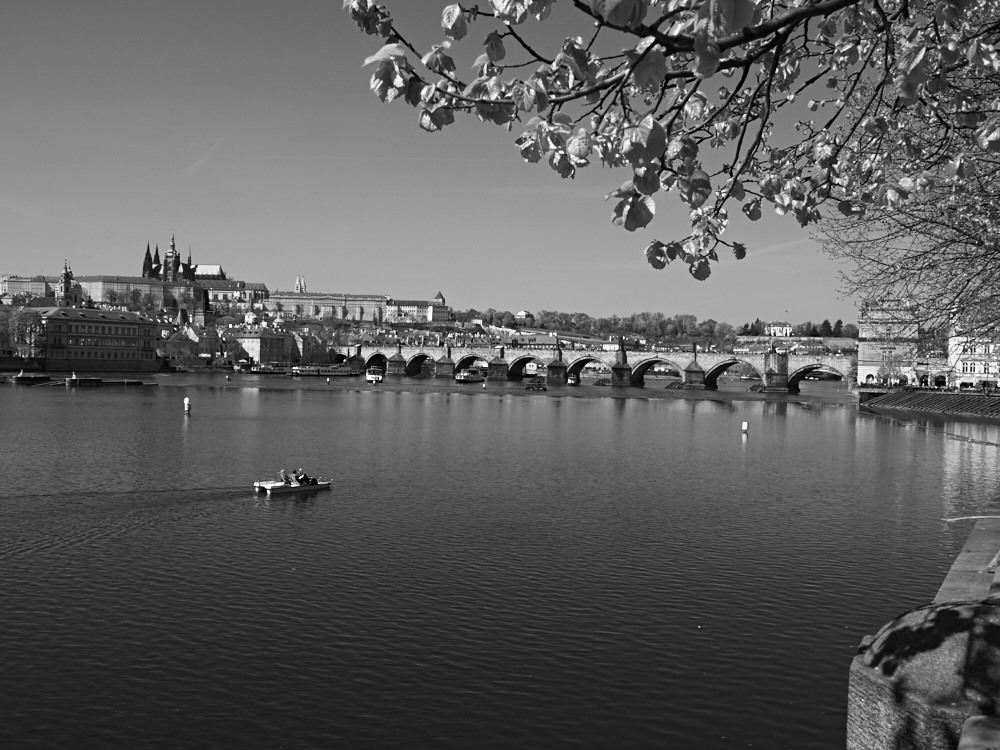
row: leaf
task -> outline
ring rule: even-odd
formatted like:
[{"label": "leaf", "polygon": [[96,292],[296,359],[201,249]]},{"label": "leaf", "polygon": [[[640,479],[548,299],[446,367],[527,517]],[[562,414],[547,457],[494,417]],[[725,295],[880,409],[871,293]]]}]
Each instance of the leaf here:
[{"label": "leaf", "polygon": [[711,274],[710,262],[706,258],[702,258],[692,263],[689,267],[689,271],[694,278],[700,281],[706,280]]},{"label": "leaf", "polygon": [[919,86],[926,82],[928,77],[924,70],[924,65],[927,49],[925,45],[918,43],[906,45],[897,58],[894,80],[898,90],[899,97],[904,104],[912,104],[917,100]]},{"label": "leaf", "polygon": [[947,162],[944,168],[944,172],[947,177],[956,177],[960,179],[964,178],[966,174],[965,162],[964,155],[959,154]]},{"label": "leaf", "polygon": [[733,254],[737,260],[741,260],[745,258],[747,253],[746,247],[742,243],[736,242],[733,245]]},{"label": "leaf", "polygon": [[634,171],[633,183],[638,193],[645,195],[652,195],[659,189],[660,185],[658,173],[658,169],[651,165],[636,167]]},{"label": "leaf", "polygon": [[511,89],[509,95],[512,102],[519,111],[531,111],[535,108],[536,102],[536,92],[534,88],[528,86],[523,82],[517,81]]},{"label": "leaf", "polygon": [[503,37],[496,31],[492,31],[483,42],[486,48],[486,54],[490,62],[495,63],[505,58],[505,48],[503,42]]},{"label": "leaf", "polygon": [[666,155],[668,159],[681,159],[687,161],[696,158],[698,153],[698,146],[696,142],[687,136],[671,140],[666,151]]},{"label": "leaf", "polygon": [[385,59],[380,62],[378,67],[370,79],[370,88],[379,98],[383,102],[389,102],[393,100],[400,94],[408,90],[409,81],[404,78],[398,65],[392,59]]},{"label": "leaf", "polygon": [[697,208],[704,204],[712,194],[711,182],[708,174],[699,168],[692,171],[689,177],[679,179],[678,184],[682,200],[693,208]]},{"label": "leaf", "polygon": [[1000,151],[1000,118],[993,116],[988,119],[976,130],[975,135],[976,143],[984,150],[993,153]]},{"label": "leaf", "polygon": [[524,21],[527,16],[527,2],[524,0],[490,0],[495,12],[498,20],[504,23],[509,23],[514,25],[519,24]]},{"label": "leaf", "polygon": [[714,12],[712,23],[717,36],[733,34],[752,24],[754,15],[755,7],[752,0],[714,0]]},{"label": "leaf", "polygon": [[633,166],[640,165],[658,160],[667,148],[666,135],[662,125],[650,115],[646,115],[635,127],[625,129],[620,151]]},{"label": "leaf", "polygon": [[877,200],[880,206],[892,209],[896,208],[906,201],[909,195],[900,185],[892,183],[883,183],[879,188],[877,192]]},{"label": "leaf", "polygon": [[667,62],[662,48],[657,46],[647,51],[643,55],[634,51],[625,51],[630,60],[639,60],[633,64],[632,74],[635,84],[641,89],[657,90],[663,84],[667,71]]},{"label": "leaf", "polygon": [[738,201],[742,202],[746,197],[745,189],[741,181],[735,180],[730,191],[730,195]]},{"label": "leaf", "polygon": [[366,59],[362,67],[365,67],[375,62],[379,62],[389,60],[392,58],[405,58],[405,48],[400,44],[386,44],[378,52]]},{"label": "leaf", "polygon": [[759,198],[757,198],[743,205],[742,208],[743,213],[752,221],[758,221],[761,217],[761,202]]},{"label": "leaf", "polygon": [[957,26],[965,15],[966,8],[969,4],[969,0],[944,0],[936,5],[935,12],[938,22],[942,24],[946,22]]},{"label": "leaf", "polygon": [[706,97],[700,92],[695,92],[688,100],[684,106],[685,116],[693,120],[701,119],[705,112],[707,101]]},{"label": "leaf", "polygon": [[422,58],[421,62],[430,70],[435,73],[442,74],[452,72],[456,70],[455,64],[452,58],[446,54],[443,47],[436,45]]},{"label": "leaf", "polygon": [[714,40],[710,40],[705,31],[694,36],[693,40],[694,52],[694,72],[705,79],[711,78],[717,71],[722,55],[720,47]]},{"label": "leaf", "polygon": [[565,151],[553,151],[549,157],[549,163],[552,169],[558,173],[564,179],[575,177],[576,168],[569,156]]},{"label": "leaf", "polygon": [[590,137],[585,129],[580,128],[575,135],[568,140],[566,149],[569,155],[577,159],[584,159],[589,156],[591,149]]},{"label": "leaf", "polygon": [[630,231],[647,226],[654,219],[655,209],[655,202],[647,196],[637,194],[633,192],[630,196],[626,197],[617,204],[613,213],[612,222]]},{"label": "leaf", "polygon": [[468,30],[467,19],[465,14],[459,4],[453,4],[447,6],[443,9],[441,25],[445,35],[449,38],[455,40],[459,40],[466,36]]},{"label": "leaf", "polygon": [[662,242],[655,240],[646,247],[645,253],[647,261],[654,269],[661,270],[666,267],[670,260],[667,256],[666,247]]},{"label": "leaf", "polygon": [[605,20],[610,25],[626,28],[631,30],[641,24],[647,9],[647,0],[590,0],[590,10]]},{"label": "leaf", "polygon": [[521,156],[526,162],[533,163],[540,161],[543,155],[536,133],[532,132],[525,132],[515,140],[515,144],[519,149]]}]

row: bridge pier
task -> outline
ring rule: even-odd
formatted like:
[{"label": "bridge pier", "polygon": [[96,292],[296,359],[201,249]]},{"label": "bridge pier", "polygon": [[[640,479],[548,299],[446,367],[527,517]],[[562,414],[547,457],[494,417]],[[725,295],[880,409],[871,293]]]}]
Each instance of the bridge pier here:
[{"label": "bridge pier", "polygon": [[434,361],[434,378],[446,378],[453,379],[455,372],[455,364],[451,356],[452,351],[450,345],[445,345],[445,350],[443,356]]},{"label": "bridge pier", "polygon": [[788,371],[788,354],[778,352],[773,349],[765,355],[764,388],[765,392],[799,392],[797,384],[789,384]]},{"label": "bridge pier", "polygon": [[547,380],[552,383],[565,383],[567,379],[567,374],[568,368],[566,364],[559,360],[553,360],[546,365]]},{"label": "bridge pier", "polygon": [[498,355],[492,359],[488,361],[487,376],[489,380],[499,381],[503,382],[508,380],[509,364],[504,357],[504,347],[500,347]]},{"label": "bridge pier", "polygon": [[697,388],[715,390],[715,385],[709,385],[706,381],[706,374],[704,369],[698,362],[696,358],[684,368],[682,375],[684,386],[688,388]]},{"label": "bridge pier", "polygon": [[402,377],[406,375],[406,360],[401,353],[401,345],[397,342],[397,352],[387,359],[385,377]]},{"label": "bridge pier", "polygon": [[434,376],[436,378],[444,378],[453,379],[455,374],[455,363],[450,357],[444,356],[434,362],[435,367]]}]

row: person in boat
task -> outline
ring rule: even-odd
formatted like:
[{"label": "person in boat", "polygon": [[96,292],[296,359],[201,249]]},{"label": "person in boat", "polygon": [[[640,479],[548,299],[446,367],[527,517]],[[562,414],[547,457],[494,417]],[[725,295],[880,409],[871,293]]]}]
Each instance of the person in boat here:
[{"label": "person in boat", "polygon": [[305,473],[301,467],[296,470],[295,477],[299,484],[305,485],[310,484],[316,484],[318,480],[310,477]]},{"label": "person in boat", "polygon": [[291,483],[291,479],[284,468],[281,468],[278,473],[280,481],[284,484],[289,486]]}]

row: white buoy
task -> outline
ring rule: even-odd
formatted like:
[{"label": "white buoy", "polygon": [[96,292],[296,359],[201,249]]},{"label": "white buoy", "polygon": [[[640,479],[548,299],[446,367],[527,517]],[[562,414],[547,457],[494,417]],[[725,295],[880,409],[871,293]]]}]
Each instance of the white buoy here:
[{"label": "white buoy", "polygon": [[744,421],[743,423],[742,421],[742,432],[747,434],[749,426],[748,422]]},{"label": "white buoy", "polygon": [[189,397],[185,397],[184,400],[184,410],[186,414],[190,413],[191,407],[191,405]]},{"label": "white buoy", "polygon": [[330,383],[330,379],[329,376],[326,380],[327,383]]}]

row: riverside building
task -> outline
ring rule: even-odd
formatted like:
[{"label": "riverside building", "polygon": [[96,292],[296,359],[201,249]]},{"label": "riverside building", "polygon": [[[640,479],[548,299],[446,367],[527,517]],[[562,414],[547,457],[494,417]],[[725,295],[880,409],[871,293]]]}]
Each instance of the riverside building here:
[{"label": "riverside building", "polygon": [[156,324],[154,320],[132,312],[66,307],[38,308],[44,333],[41,348],[49,370],[117,372],[154,371],[159,367],[156,358]]}]

